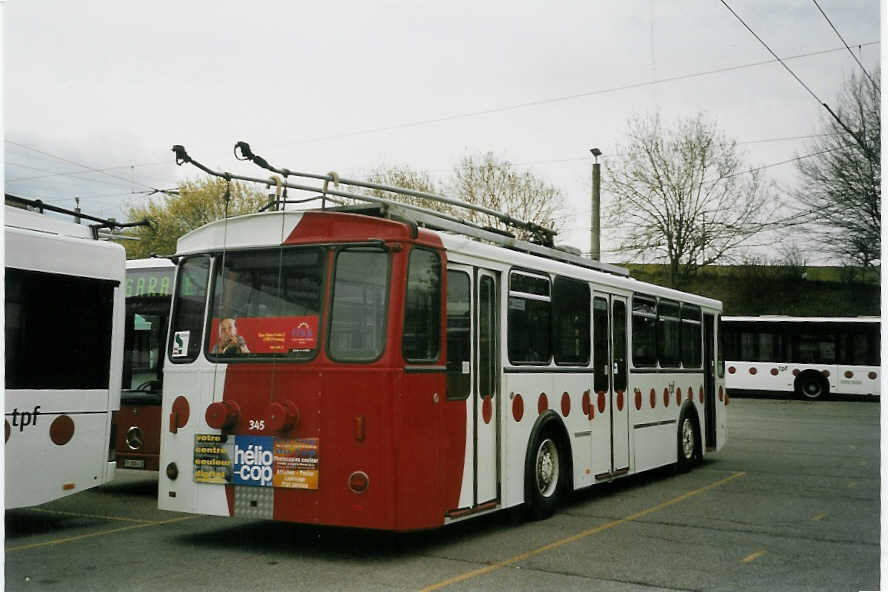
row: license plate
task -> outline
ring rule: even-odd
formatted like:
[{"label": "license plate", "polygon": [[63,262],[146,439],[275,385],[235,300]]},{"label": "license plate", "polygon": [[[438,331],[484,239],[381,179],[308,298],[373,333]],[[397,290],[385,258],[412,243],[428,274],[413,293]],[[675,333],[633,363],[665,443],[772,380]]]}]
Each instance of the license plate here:
[{"label": "license plate", "polygon": [[137,468],[141,469],[145,467],[145,461],[138,459],[124,459],[124,468]]}]

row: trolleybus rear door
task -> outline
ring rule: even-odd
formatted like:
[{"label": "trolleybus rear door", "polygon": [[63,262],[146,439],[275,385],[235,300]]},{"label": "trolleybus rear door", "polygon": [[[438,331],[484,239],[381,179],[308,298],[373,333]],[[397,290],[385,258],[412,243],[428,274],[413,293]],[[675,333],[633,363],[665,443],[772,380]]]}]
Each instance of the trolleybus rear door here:
[{"label": "trolleybus rear door", "polygon": [[601,475],[602,479],[626,473],[629,468],[629,426],[627,389],[627,307],[625,297],[607,294],[596,293],[593,302],[593,330],[594,388],[596,396],[592,403],[597,404],[600,412],[603,406],[607,407],[605,414],[609,423],[611,456],[610,461],[610,474]]},{"label": "trolleybus rear door", "polygon": [[475,369],[473,401],[475,422],[475,504],[478,505],[498,498],[498,466],[499,380],[498,313],[497,278],[494,273],[486,270],[477,270],[476,275],[475,306]]},{"label": "trolleybus rear door", "polygon": [[716,445],[715,388],[716,356],[714,327],[715,317],[711,314],[704,314],[704,337],[705,397],[704,412],[705,434],[704,440],[707,449],[714,449]]}]

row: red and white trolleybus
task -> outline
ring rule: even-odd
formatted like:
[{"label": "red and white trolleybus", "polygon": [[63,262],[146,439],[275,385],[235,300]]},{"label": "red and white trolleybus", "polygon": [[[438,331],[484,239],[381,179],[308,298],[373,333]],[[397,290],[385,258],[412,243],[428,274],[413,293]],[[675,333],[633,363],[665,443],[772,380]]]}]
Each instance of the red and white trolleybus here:
[{"label": "red and white trolleybus", "polygon": [[[351,197],[376,202],[368,207],[287,212],[279,200],[269,211],[226,219],[203,226],[180,238],[164,383],[159,506],[167,510],[395,530],[432,528],[500,509],[525,505],[533,517],[549,516],[565,493],[672,463],[688,466],[726,444],[726,414],[722,367],[717,363],[720,302],[633,280],[624,270],[530,241],[524,241],[415,206],[329,189],[326,181],[382,189],[329,175],[300,175],[325,180],[323,189],[273,179],[287,188],[313,190],[325,197]],[[388,192],[457,204],[455,200],[387,187]],[[267,180],[219,173],[195,164],[210,173],[254,181]],[[179,162],[193,160],[179,147]]]}]

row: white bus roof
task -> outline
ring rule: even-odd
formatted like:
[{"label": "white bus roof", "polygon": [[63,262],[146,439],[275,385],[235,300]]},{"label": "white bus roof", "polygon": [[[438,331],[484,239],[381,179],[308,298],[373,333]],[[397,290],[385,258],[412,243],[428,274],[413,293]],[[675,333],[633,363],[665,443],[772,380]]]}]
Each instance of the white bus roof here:
[{"label": "white bus roof", "polygon": [[127,260],[126,265],[127,270],[147,269],[166,268],[175,268],[174,264],[170,259],[162,257],[153,257],[151,258],[133,259]]},{"label": "white bus roof", "polygon": [[5,227],[10,228],[17,228],[71,237],[92,239],[91,228],[87,225],[77,224],[70,220],[57,218],[20,208],[6,205],[5,210]]},{"label": "white bus roof", "polygon": [[66,275],[110,280],[120,282],[124,280],[125,264],[125,252],[122,246],[115,243],[93,239],[89,227],[13,207],[5,206],[5,266],[11,268]]}]

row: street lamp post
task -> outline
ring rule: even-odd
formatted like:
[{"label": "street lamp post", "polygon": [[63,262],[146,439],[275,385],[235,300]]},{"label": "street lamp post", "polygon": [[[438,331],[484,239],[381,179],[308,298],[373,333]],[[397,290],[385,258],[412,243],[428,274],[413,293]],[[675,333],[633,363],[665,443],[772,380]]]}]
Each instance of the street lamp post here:
[{"label": "street lamp post", "polygon": [[592,170],[591,217],[591,225],[590,258],[594,260],[599,261],[601,257],[600,244],[600,164],[597,159],[602,153],[597,147],[590,150],[594,158]]}]

